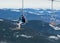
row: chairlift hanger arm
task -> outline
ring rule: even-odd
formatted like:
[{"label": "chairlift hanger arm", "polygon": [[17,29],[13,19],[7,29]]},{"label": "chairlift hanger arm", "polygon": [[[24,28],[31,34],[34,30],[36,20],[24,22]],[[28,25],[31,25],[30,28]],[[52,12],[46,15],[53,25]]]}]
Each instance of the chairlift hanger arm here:
[{"label": "chairlift hanger arm", "polygon": [[24,0],[22,0],[22,14],[24,17]]}]

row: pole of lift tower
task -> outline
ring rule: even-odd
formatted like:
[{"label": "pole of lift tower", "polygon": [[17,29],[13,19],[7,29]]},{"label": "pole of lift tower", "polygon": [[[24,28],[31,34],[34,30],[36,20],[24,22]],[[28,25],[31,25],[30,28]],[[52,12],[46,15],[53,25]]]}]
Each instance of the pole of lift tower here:
[{"label": "pole of lift tower", "polygon": [[51,18],[51,24],[54,25],[55,25],[55,16],[53,6],[53,1],[55,0],[52,0],[51,3],[51,11],[52,9]]}]

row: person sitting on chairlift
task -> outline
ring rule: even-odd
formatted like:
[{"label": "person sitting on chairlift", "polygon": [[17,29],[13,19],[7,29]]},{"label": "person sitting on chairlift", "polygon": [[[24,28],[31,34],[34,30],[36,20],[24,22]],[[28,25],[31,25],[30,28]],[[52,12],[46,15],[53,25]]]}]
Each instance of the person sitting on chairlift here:
[{"label": "person sitting on chairlift", "polygon": [[25,22],[25,18],[22,14],[22,22],[25,23],[26,21]]}]

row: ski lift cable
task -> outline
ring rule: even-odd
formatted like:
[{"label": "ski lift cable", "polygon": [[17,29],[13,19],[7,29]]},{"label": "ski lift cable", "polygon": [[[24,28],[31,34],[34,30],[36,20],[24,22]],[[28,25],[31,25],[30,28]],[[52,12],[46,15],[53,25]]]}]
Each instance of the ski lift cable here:
[{"label": "ski lift cable", "polygon": [[56,2],[60,2],[60,1],[54,1]]},{"label": "ski lift cable", "polygon": [[55,0],[51,0],[55,2],[60,2],[60,1]]},{"label": "ski lift cable", "polygon": [[54,0],[52,1],[59,2],[60,2],[60,1]]}]

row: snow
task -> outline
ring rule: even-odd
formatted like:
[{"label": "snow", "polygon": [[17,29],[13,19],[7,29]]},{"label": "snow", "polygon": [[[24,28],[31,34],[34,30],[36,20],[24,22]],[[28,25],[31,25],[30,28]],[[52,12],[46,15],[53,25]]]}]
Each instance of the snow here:
[{"label": "snow", "polygon": [[14,21],[19,21],[17,20],[11,20]]},{"label": "snow", "polygon": [[45,15],[41,13],[43,12],[33,12],[29,11],[28,13],[38,15]]},{"label": "snow", "polygon": [[48,25],[50,26],[55,30],[60,30],[60,27],[54,26],[50,24]]},{"label": "snow", "polygon": [[0,43],[8,43],[5,41],[0,41]]},{"label": "snow", "polygon": [[16,35],[16,38],[20,37],[18,36],[20,35]]},{"label": "snow", "polygon": [[58,38],[60,38],[60,35],[57,35]]},{"label": "snow", "polygon": [[22,34],[19,36],[27,38],[32,38],[32,36],[29,36],[27,35]]},{"label": "snow", "polygon": [[47,11],[49,13],[53,13],[51,11]]},{"label": "snow", "polygon": [[0,19],[0,21],[5,21],[2,19]]},{"label": "snow", "polygon": [[57,40],[60,39],[60,35],[56,35],[58,36],[49,36],[48,38]]},{"label": "snow", "polygon": [[56,36],[50,36],[47,38],[58,40],[58,37]]},{"label": "snow", "polygon": [[21,11],[17,9],[12,9],[11,11],[19,12]]},{"label": "snow", "polygon": [[45,11],[39,11],[39,13],[43,13]]}]

